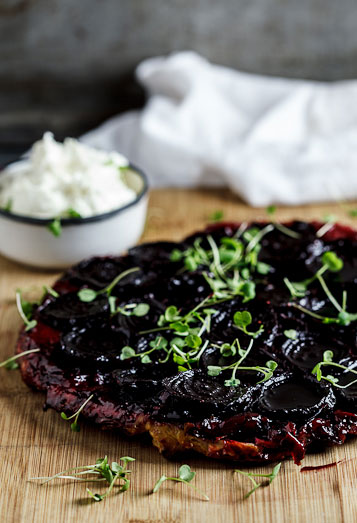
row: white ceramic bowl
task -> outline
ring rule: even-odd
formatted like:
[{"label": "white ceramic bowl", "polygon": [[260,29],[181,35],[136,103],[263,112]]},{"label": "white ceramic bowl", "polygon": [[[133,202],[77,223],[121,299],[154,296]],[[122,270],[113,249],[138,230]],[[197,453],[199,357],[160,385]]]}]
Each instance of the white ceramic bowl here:
[{"label": "white ceramic bowl", "polygon": [[148,199],[148,188],[147,179],[144,173],[133,165],[125,174],[127,184],[138,194],[134,201],[122,207],[108,213],[86,218],[71,218],[61,219],[62,231],[61,236],[55,237],[48,229],[48,225],[54,220],[28,217],[0,210],[0,253],[8,258],[24,264],[39,267],[61,269],[74,264],[85,258],[93,256],[118,255],[132,246],[137,242],[143,231],[145,223]]}]

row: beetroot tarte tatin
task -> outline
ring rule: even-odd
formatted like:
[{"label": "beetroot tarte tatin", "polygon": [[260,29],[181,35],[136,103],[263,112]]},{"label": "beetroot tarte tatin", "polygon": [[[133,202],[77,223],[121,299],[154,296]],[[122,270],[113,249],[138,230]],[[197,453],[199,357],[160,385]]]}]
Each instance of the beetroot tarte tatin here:
[{"label": "beetroot tarte tatin", "polygon": [[39,349],[20,358],[21,376],[29,386],[46,392],[46,405],[71,416],[84,406],[80,414],[105,429],[117,429],[131,435],[148,432],[158,450],[170,454],[191,449],[213,458],[261,462],[292,457],[298,464],[304,456],[306,449],[344,442],[347,436],[357,433],[357,355],[356,345],[357,295],[357,233],[347,226],[296,222],[283,225],[275,223],[217,224],[178,243],[168,242],[149,243],[133,248],[124,256],[88,259],[66,271],[35,309],[18,339],[17,353]]}]

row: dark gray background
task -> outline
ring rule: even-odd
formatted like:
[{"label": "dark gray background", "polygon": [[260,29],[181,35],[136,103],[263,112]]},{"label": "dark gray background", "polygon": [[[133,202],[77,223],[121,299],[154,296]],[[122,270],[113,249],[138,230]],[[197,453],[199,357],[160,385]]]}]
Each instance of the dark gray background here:
[{"label": "dark gray background", "polygon": [[0,161],[10,160],[22,151],[45,130],[52,129],[60,139],[67,135],[77,135],[92,127],[111,115],[129,108],[141,106],[145,101],[144,93],[134,82],[132,73],[136,64],[144,58],[177,50],[194,49],[213,61],[247,71],[286,76],[330,80],[357,77],[357,0],[43,0],[0,0]]}]

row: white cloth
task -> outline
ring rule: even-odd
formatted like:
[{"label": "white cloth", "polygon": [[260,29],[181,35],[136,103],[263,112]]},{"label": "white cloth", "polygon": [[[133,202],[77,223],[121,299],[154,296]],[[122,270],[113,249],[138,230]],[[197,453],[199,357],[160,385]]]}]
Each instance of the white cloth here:
[{"label": "white cloth", "polygon": [[112,118],[101,126],[83,136],[82,140],[89,145],[119,151],[147,173],[152,186],[178,186],[182,187],[226,185],[253,206],[263,206],[274,203],[291,204],[357,198],[357,80],[328,83],[267,77],[244,73],[212,64],[193,52],[181,52],[170,56],[148,59],[137,67],[137,77],[148,91],[149,99],[144,109]]}]

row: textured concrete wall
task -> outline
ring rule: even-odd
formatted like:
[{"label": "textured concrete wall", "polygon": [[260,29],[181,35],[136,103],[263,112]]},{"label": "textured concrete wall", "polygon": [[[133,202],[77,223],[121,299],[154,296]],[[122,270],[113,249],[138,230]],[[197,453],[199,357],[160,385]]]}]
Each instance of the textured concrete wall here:
[{"label": "textured concrete wall", "polygon": [[128,75],[139,61],[146,57],[181,49],[194,49],[214,61],[253,72],[320,79],[352,78],[357,76],[357,4],[354,0],[91,0],[0,0],[0,147],[5,150],[10,147],[21,148],[46,128],[52,128],[60,135],[78,133],[111,114],[143,102],[143,96]]}]

